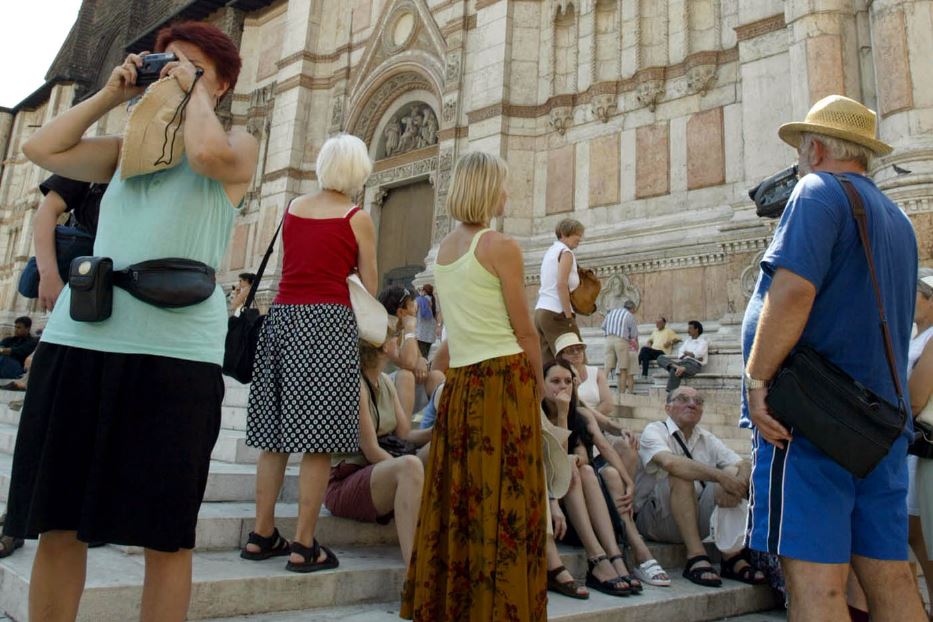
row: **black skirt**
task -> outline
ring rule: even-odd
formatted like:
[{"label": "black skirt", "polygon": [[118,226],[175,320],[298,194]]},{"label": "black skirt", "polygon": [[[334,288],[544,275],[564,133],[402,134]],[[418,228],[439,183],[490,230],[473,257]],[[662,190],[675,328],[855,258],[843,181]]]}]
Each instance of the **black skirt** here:
[{"label": "black skirt", "polygon": [[219,432],[224,387],[220,365],[150,355],[108,353],[42,342],[35,353],[17,437],[4,533],[16,537],[35,538],[41,533],[52,530],[76,531],[79,540],[138,546],[169,552],[194,547],[197,516],[206,486],[211,452]]}]

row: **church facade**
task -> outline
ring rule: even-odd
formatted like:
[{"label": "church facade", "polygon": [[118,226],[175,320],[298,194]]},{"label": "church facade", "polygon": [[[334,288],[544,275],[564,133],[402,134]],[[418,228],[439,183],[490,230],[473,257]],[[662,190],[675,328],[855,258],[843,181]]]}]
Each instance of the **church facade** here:
[{"label": "church facade", "polygon": [[[16,279],[32,251],[32,222],[45,172],[26,161],[19,146],[38,125],[97,89],[128,51],[146,50],[159,26],[174,18],[206,19],[220,25],[239,42],[244,65],[236,89],[220,105],[226,123],[245,126],[260,142],[260,159],[218,278],[228,287],[240,272],[255,269],[290,199],[316,188],[315,157],[326,138],[342,130],[359,136],[369,145],[375,168],[360,201],[376,220],[381,284],[429,281],[437,243],[452,227],[444,206],[453,164],[464,151],[483,150],[502,155],[510,165],[509,207],[495,227],[517,238],[525,249],[527,294],[533,301],[541,257],[559,220],[571,216],[587,226],[577,259],[602,279],[601,311],[632,298],[644,323],[661,314],[678,323],[694,319],[734,328],[758,275],[758,262],[776,222],[757,218],[746,191],[765,177],[795,162],[797,154],[776,137],[779,124],[802,119],[813,102],[831,93],[847,94],[879,112],[880,138],[894,145],[895,153],[874,163],[870,175],[910,216],[916,228],[922,264],[933,262],[933,17],[932,0],[266,0],[87,0],[43,87],[12,110],[0,110],[0,146],[4,151],[0,186],[0,310],[6,321],[35,308],[16,293]],[[127,113],[117,109],[90,130],[99,134],[120,132]],[[272,301],[278,269],[273,260],[271,278],[264,280],[262,302]]]}]

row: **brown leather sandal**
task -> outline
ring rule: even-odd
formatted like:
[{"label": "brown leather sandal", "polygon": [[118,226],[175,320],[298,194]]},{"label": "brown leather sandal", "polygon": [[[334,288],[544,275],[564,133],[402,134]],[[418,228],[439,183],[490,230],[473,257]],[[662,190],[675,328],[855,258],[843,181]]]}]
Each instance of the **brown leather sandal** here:
[{"label": "brown leather sandal", "polygon": [[[304,561],[297,563],[290,561],[286,564],[286,570],[302,573],[307,573],[336,568],[339,566],[339,561],[335,554],[329,549],[321,545],[314,539],[311,547],[307,547],[296,541],[293,541],[290,546],[291,552],[300,555]],[[327,555],[323,561],[317,561],[321,551]]]},{"label": "brown leather sandal", "polygon": [[571,598],[583,600],[589,599],[589,592],[580,594],[580,589],[584,587],[581,583],[573,579],[566,582],[561,582],[556,578],[563,572],[567,570],[563,565],[554,569],[547,571],[547,589]]}]

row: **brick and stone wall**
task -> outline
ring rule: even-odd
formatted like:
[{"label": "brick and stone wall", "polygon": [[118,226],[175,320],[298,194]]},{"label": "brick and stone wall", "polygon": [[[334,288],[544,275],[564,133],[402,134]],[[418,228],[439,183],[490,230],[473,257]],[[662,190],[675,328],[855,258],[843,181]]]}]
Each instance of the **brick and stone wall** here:
[{"label": "brick and stone wall", "polygon": [[[824,0],[817,9],[809,0],[738,2],[731,0],[352,0],[279,0],[272,2],[241,2],[203,15],[238,39],[244,61],[241,76],[222,113],[231,124],[244,126],[260,140],[260,159],[219,278],[229,285],[240,271],[255,268],[289,199],[317,187],[313,161],[322,142],[336,131],[350,131],[371,142],[374,157],[386,124],[410,102],[422,102],[437,117],[436,143],[379,160],[362,200],[377,222],[387,191],[401,184],[429,180],[434,187],[434,243],[452,226],[443,208],[453,163],[463,151],[482,149],[504,155],[511,167],[508,215],[495,225],[520,240],[526,251],[528,297],[534,299],[540,259],[560,218],[575,217],[587,226],[579,262],[596,270],[606,285],[602,308],[633,297],[645,322],[662,313],[678,323],[693,318],[732,322],[741,314],[774,223],[757,219],[745,192],[762,178],[793,162],[796,154],[776,137],[779,124],[803,117],[814,101],[834,91],[859,99],[880,112],[881,138],[895,145],[895,153],[876,164],[870,173],[914,220],[924,264],[933,262],[933,170],[929,138],[933,123],[933,75],[929,29],[932,0]],[[46,104],[14,112],[0,187],[0,312],[10,317],[31,307],[14,293],[19,269],[32,251],[30,224],[42,172],[24,160],[18,148],[33,128],[98,82],[129,45],[174,10],[199,11],[199,2],[140,0],[126,2],[85,2],[78,34],[67,44],[83,62],[75,87],[55,87]],[[116,110],[91,129],[91,133],[120,133],[126,113]],[[265,287],[263,300],[271,300],[274,278]],[[914,172],[895,176],[891,163]],[[430,279],[432,250],[422,279]]]}]

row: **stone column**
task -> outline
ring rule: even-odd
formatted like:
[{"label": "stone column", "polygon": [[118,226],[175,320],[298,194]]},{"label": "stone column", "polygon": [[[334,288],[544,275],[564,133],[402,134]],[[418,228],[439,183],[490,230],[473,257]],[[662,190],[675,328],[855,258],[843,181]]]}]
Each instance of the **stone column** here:
[{"label": "stone column", "polygon": [[[880,124],[880,138],[896,148],[891,155],[875,161],[872,173],[881,188],[906,211],[914,223],[920,248],[920,263],[928,267],[933,259],[933,122],[933,39],[930,35],[930,25],[933,21],[933,0],[874,0],[870,7],[872,39],[872,55],[877,85],[877,108]],[[911,174],[898,174],[893,168],[894,163]]]},{"label": "stone column", "polygon": [[[274,100],[265,157],[265,172],[261,185],[262,203],[256,248],[262,250],[271,238],[288,202],[299,192],[308,127],[311,92],[308,85],[313,74],[314,65],[308,53],[311,48],[311,38],[319,18],[320,3],[313,0],[291,0],[288,5],[284,39],[275,82]],[[277,245],[271,257],[260,291],[270,292],[276,289],[280,273],[281,245]]]},{"label": "stone column", "polygon": [[785,20],[791,31],[790,57],[791,77],[790,82],[794,117],[802,120],[813,103],[831,94],[839,94],[861,100],[861,79],[858,60],[860,44],[869,45],[858,40],[855,4],[852,0],[822,0],[818,5],[810,0],[788,0],[785,4]]}]

